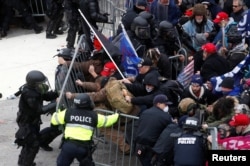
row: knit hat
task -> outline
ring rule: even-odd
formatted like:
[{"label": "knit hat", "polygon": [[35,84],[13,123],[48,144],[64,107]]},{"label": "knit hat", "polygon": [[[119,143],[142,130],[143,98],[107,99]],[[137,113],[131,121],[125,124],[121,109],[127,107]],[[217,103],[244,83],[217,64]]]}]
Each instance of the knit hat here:
[{"label": "knit hat", "polygon": [[232,119],[233,120],[229,122],[230,126],[235,126],[233,127],[244,125],[249,125],[250,121],[249,122],[249,117],[245,114],[237,114],[239,115],[235,115]]},{"label": "knit hat", "polygon": [[230,89],[234,89],[234,79],[231,77],[225,77],[222,82],[221,81],[220,87],[222,87]]},{"label": "knit hat", "polygon": [[107,62],[104,66],[102,72],[101,70],[101,75],[104,76],[109,76],[117,70],[113,62]]},{"label": "knit hat", "polygon": [[227,13],[223,12],[219,12],[216,16],[216,18],[212,21],[215,23],[219,23],[224,20],[228,20],[228,18],[229,18]]},{"label": "knit hat", "polygon": [[169,101],[166,95],[160,94],[161,95],[156,95],[153,100],[153,104],[156,105],[158,103],[163,103],[167,105],[171,105],[173,103]]},{"label": "knit hat", "polygon": [[194,16],[196,15],[200,16],[204,16],[207,15],[207,11],[204,5],[202,4],[197,4],[193,7],[193,11],[192,12]]},{"label": "knit hat", "polygon": [[200,85],[198,86],[202,86],[203,82],[201,76],[197,74],[196,74],[194,75],[193,75],[191,79],[191,83],[194,83]]},{"label": "knit hat", "polygon": [[203,51],[205,51],[210,54],[217,52],[216,51],[216,46],[212,43],[207,43],[203,45],[201,46],[203,47],[201,47]]}]

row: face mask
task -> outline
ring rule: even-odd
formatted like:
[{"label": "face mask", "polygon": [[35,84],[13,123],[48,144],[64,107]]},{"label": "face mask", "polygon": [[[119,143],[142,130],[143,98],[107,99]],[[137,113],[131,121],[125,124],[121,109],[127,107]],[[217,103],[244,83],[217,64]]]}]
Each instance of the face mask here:
[{"label": "face mask", "polygon": [[46,94],[44,93],[48,92],[49,88],[50,87],[46,84],[39,84],[37,87],[37,91],[42,94]]},{"label": "face mask", "polygon": [[168,112],[169,108],[167,105],[163,110],[164,112]]},{"label": "face mask", "polygon": [[147,87],[145,88],[148,93],[153,91],[153,88]]}]

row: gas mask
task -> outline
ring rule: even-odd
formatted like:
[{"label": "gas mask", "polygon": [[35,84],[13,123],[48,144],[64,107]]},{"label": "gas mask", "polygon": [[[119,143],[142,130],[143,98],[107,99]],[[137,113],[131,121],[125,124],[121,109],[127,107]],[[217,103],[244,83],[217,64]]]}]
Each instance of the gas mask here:
[{"label": "gas mask", "polygon": [[150,37],[150,26],[146,27],[136,27],[135,32],[136,36],[141,39],[149,39]]},{"label": "gas mask", "polygon": [[39,84],[38,84],[36,88],[36,89],[39,93],[44,94],[48,92],[49,88],[49,86],[47,84],[43,83]]}]

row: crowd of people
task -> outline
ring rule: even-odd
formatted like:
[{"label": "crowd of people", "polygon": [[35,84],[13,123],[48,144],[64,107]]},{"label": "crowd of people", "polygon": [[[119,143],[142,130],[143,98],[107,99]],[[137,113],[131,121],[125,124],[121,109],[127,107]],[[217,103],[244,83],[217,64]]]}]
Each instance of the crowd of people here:
[{"label": "crowd of people", "polygon": [[[136,0],[127,9],[121,19],[121,23],[114,34],[108,42],[112,45],[112,51],[108,52],[103,47],[100,40],[92,31],[92,27],[98,30],[97,22],[108,22],[108,13],[100,13],[100,8],[97,0],[78,1],[65,0],[65,11],[51,9],[49,16],[50,20],[46,32],[46,38],[56,38],[56,34],[61,31],[58,26],[61,21],[63,12],[67,15],[69,26],[67,38],[67,48],[62,49],[58,54],[58,64],[56,79],[55,91],[49,91],[45,83],[47,78],[39,71],[32,71],[27,74],[26,83],[21,92],[17,122],[20,128],[16,134],[16,143],[22,147],[18,162],[19,166],[26,166],[35,165],[34,160],[39,148],[50,151],[54,150],[48,145],[52,140],[63,132],[64,139],[61,151],[57,159],[57,166],[70,165],[75,157],[81,165],[93,165],[92,155],[93,146],[92,136],[95,128],[100,128],[100,132],[106,137],[112,137],[112,141],[125,154],[133,153],[137,156],[143,166],[158,165],[206,165],[207,159],[206,154],[210,148],[211,140],[208,130],[212,127],[219,129],[218,142],[221,148],[230,150],[249,149],[250,121],[250,100],[249,95],[250,79],[248,66],[250,62],[248,57],[250,40],[250,13],[248,1],[238,0],[215,1],[215,0],[178,1],[172,0]],[[132,71],[129,75],[123,63],[125,51],[119,46],[125,30],[140,60],[134,64],[136,72]],[[50,112],[55,105],[43,107],[42,100],[54,101],[60,94],[63,99],[60,109],[52,113],[51,126],[45,131],[40,131],[40,115]],[[139,117],[134,126],[130,125],[129,130],[136,132],[131,135],[125,135],[117,129],[108,127],[116,123],[121,112]],[[182,84],[176,77],[182,71],[175,65],[184,62],[193,63],[193,72],[187,86]],[[231,74],[227,74],[236,68],[242,61],[246,61],[242,68],[239,81]],[[61,91],[62,86],[68,67],[73,63],[73,68],[65,90]],[[76,37],[81,34],[85,35],[85,43],[89,47],[83,47],[80,42],[80,48],[76,50]],[[106,117],[93,111],[98,108],[115,111],[114,114]],[[218,86],[214,84],[213,78],[221,76],[221,82]],[[169,58],[178,54],[175,64]],[[234,146],[230,145],[230,140],[239,141]],[[87,20],[83,20],[78,10],[80,9]],[[75,53],[77,51],[77,60],[73,62]],[[62,125],[64,130],[60,131],[58,125]],[[53,0],[57,2],[61,5],[62,1]],[[103,127],[107,127],[103,133]]]}]

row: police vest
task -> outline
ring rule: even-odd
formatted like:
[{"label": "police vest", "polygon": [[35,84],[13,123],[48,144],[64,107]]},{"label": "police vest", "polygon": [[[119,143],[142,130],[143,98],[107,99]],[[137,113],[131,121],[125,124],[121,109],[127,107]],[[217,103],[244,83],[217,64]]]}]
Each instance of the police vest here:
[{"label": "police vest", "polygon": [[204,164],[205,156],[205,151],[204,146],[203,137],[202,133],[196,132],[192,133],[179,133],[174,136],[171,134],[172,137],[176,137],[174,148],[174,163],[177,165],[185,165],[200,166]]},{"label": "police vest", "polygon": [[79,109],[75,108],[77,109],[70,109],[66,111],[65,118],[65,124],[74,126],[72,125],[80,126],[88,130],[94,130],[97,125],[97,113],[91,110],[85,110]]}]

